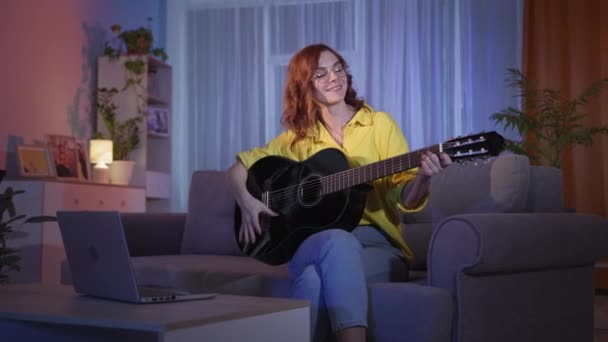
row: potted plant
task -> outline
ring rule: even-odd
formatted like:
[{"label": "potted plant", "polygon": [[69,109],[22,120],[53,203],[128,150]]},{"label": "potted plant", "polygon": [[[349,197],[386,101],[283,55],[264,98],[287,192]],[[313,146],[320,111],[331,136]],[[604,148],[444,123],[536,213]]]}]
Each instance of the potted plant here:
[{"label": "potted plant", "polygon": [[579,107],[587,104],[589,100],[599,94],[608,84],[608,78],[604,78],[590,85],[577,96],[570,99],[564,98],[559,90],[536,88],[519,69],[508,69],[507,83],[518,91],[516,96],[521,97],[521,109],[510,107],[491,115],[492,119],[497,123],[502,123],[505,129],[516,129],[522,140],[518,141],[507,139],[506,148],[516,153],[527,155],[531,161],[552,166],[559,169],[561,165],[563,152],[570,149],[575,145],[591,145],[595,136],[599,134],[608,134],[608,125],[587,127],[582,123],[586,115],[579,111]]},{"label": "potted plant", "polygon": [[[135,162],[128,159],[131,152],[139,147],[141,134],[140,126],[146,117],[145,109],[147,104],[148,95],[144,81],[148,71],[148,77],[155,72],[150,63],[146,63],[147,56],[151,54],[166,62],[167,56],[163,48],[154,48],[154,37],[150,28],[151,18],[148,18],[148,27],[140,27],[130,30],[125,30],[118,24],[111,25],[111,29],[114,36],[111,40],[105,42],[104,55],[109,57],[110,62],[120,61],[126,70],[126,79],[124,84],[118,88],[99,88],[97,94],[97,110],[104,127],[95,137],[101,139],[107,138],[113,140],[114,160],[110,165],[110,179],[112,183],[129,184],[132,175]],[[127,91],[126,97],[135,101],[136,113],[129,119],[122,121],[117,120],[118,109],[113,100],[114,96]],[[122,56],[129,56],[126,58],[119,58]]]},{"label": "potted plant", "polygon": [[98,90],[97,103],[97,110],[103,122],[105,134],[99,131],[93,136],[97,139],[109,139],[113,141],[113,161],[110,167],[110,178],[112,183],[117,184],[129,184],[131,179],[135,162],[129,159],[129,154],[134,150],[138,148],[140,144],[140,125],[143,121],[143,113],[138,113],[129,119],[122,121],[118,120],[117,115],[117,107],[113,99],[115,95],[120,91],[116,88],[101,88]]},{"label": "potted plant", "polygon": [[[21,259],[18,250],[11,248],[7,246],[7,238],[14,233],[12,225],[20,220],[24,220],[21,224],[30,223],[38,223],[56,221],[56,218],[51,216],[36,216],[28,218],[23,214],[18,214],[12,199],[25,191],[21,190],[15,190],[11,187],[7,187],[3,193],[0,193],[0,286],[9,282],[9,276],[10,272],[19,271],[21,268],[19,264]],[[5,170],[0,170],[0,184],[5,177]]]},{"label": "potted plant", "polygon": [[[163,48],[152,48],[154,40],[152,32],[150,28],[151,18],[148,18],[148,27],[140,27],[136,29],[122,31],[121,25],[115,24],[111,26],[111,31],[116,35],[111,42],[105,42],[104,55],[108,56],[112,60],[117,60],[121,55],[125,54],[133,57],[124,60],[123,65],[127,72],[127,78],[125,84],[121,90],[124,91],[133,86],[136,97],[138,112],[143,115],[143,108],[145,104],[146,98],[145,94],[146,90],[142,84],[143,78],[146,72],[146,64],[142,56],[146,56],[151,53],[155,56],[159,57],[165,62],[168,57]],[[147,70],[151,73],[154,70]]]},{"label": "potted plant", "polygon": [[[135,162],[128,160],[130,152],[138,148],[140,143],[140,125],[146,116],[145,110],[148,94],[143,82],[148,71],[148,78],[154,71],[146,62],[144,57],[151,54],[160,58],[166,62],[167,56],[163,48],[153,48],[154,38],[150,28],[151,18],[148,18],[148,27],[141,27],[130,30],[123,30],[121,26],[117,24],[112,25],[111,29],[115,36],[110,42],[105,42],[104,55],[109,57],[110,61],[117,61],[122,55],[128,55],[128,58],[120,59],[126,71],[126,80],[121,89],[113,88],[99,88],[98,93],[98,113],[102,119],[105,129],[99,131],[104,133],[96,133],[96,138],[104,138],[104,134],[113,141],[114,162],[110,166],[110,178],[112,183],[126,184],[130,183]],[[135,102],[137,110],[133,117],[122,122],[117,120],[117,107],[112,99],[117,94],[129,90],[126,95]]]},{"label": "potted plant", "polygon": [[115,58],[117,58],[123,54],[144,55],[151,54],[162,59],[163,61],[167,60],[168,56],[163,48],[153,48],[154,39],[153,34],[150,28],[152,18],[148,18],[148,27],[141,27],[129,30],[122,30],[121,25],[117,24],[112,25],[110,29],[115,35],[111,42],[105,42],[104,51],[104,55]]}]

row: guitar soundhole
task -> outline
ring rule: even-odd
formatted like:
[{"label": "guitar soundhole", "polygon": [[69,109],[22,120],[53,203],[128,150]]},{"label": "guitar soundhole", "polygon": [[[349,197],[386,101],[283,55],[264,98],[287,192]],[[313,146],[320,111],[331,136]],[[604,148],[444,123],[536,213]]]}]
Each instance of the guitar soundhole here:
[{"label": "guitar soundhole", "polygon": [[307,207],[311,207],[319,203],[322,197],[321,194],[322,190],[321,175],[309,175],[302,180],[298,185],[297,194],[298,201],[302,206]]}]

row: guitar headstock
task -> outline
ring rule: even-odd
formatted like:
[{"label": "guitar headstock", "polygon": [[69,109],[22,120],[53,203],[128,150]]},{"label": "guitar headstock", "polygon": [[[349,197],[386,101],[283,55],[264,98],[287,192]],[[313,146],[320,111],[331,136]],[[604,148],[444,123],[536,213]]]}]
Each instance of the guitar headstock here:
[{"label": "guitar headstock", "polygon": [[483,157],[495,156],[504,150],[505,140],[502,136],[494,131],[490,131],[456,138],[448,140],[442,145],[443,151],[449,155],[453,161],[463,159],[473,159]]}]

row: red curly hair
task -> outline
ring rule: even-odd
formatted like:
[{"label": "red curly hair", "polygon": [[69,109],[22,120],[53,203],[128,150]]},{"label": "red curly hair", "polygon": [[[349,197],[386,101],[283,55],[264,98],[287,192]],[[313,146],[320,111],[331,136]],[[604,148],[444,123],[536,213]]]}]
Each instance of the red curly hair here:
[{"label": "red curly hair", "polygon": [[306,137],[310,129],[315,126],[316,120],[322,120],[321,113],[321,108],[314,96],[314,87],[312,78],[318,66],[319,57],[323,51],[328,51],[334,54],[343,66],[347,76],[347,89],[345,97],[345,102],[357,111],[363,107],[364,101],[357,97],[357,93],[352,87],[352,78],[346,62],[342,56],[333,49],[326,45],[322,44],[313,44],[305,47],[296,53],[292,58],[289,63],[283,101],[284,107],[281,120],[284,127],[294,132],[296,136],[291,145],[292,150],[296,143]]}]

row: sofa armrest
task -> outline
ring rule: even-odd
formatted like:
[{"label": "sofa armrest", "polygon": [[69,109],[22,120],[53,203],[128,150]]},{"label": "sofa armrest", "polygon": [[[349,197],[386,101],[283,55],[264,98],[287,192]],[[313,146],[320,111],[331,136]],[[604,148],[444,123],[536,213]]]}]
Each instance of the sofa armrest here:
[{"label": "sofa armrest", "polygon": [[186,213],[122,213],[121,216],[130,253],[131,256],[140,256],[163,255],[180,254],[182,240],[186,218]]},{"label": "sofa armrest", "polygon": [[489,214],[477,214],[455,215],[445,219],[436,228],[431,239],[428,256],[429,274],[429,284],[449,289],[455,294],[456,274],[460,272],[472,275],[533,271],[543,269],[569,267],[590,264],[602,257],[608,255],[608,220],[596,215],[564,213],[491,213]]}]

